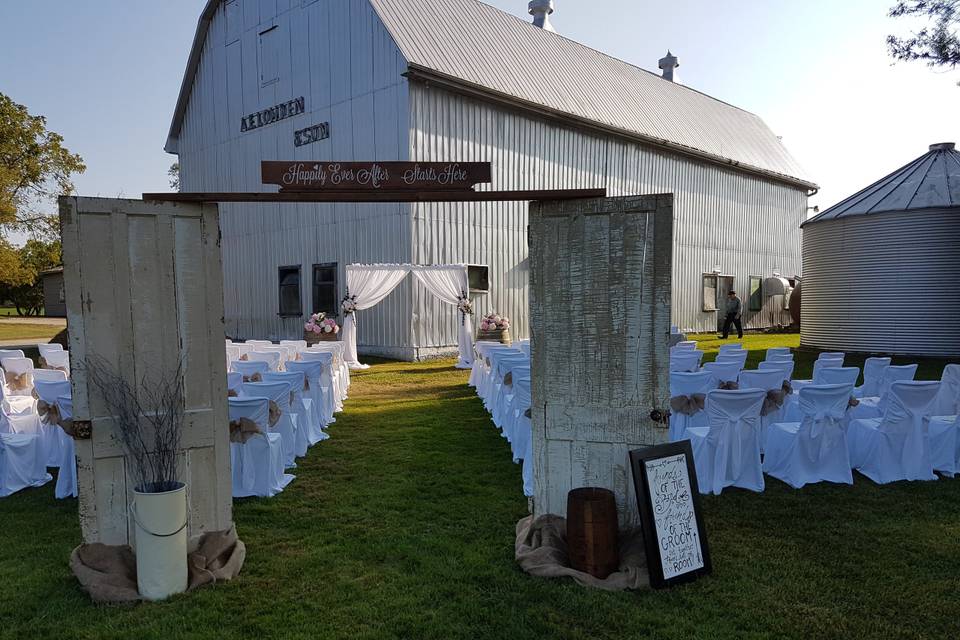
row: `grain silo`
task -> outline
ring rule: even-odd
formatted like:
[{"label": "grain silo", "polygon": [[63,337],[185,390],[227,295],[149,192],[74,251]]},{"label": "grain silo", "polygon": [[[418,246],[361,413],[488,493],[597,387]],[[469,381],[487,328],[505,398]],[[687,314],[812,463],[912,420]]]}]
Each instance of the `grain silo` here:
[{"label": "grain silo", "polygon": [[930,144],[928,153],[803,223],[803,298],[801,318],[801,345],[832,350],[935,356],[960,356],[960,187],[960,154],[953,143]]}]

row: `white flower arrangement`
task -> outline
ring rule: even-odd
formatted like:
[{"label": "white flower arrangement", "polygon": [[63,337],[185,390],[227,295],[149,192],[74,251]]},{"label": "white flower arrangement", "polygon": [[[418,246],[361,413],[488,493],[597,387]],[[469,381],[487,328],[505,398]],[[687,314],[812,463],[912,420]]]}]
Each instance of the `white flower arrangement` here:
[{"label": "white flower arrangement", "polygon": [[481,320],[480,329],[484,331],[488,331],[505,330],[510,328],[510,322],[509,318],[500,315],[496,313],[489,313]]},{"label": "white flower arrangement", "polygon": [[341,303],[341,308],[344,314],[347,315],[354,313],[357,309],[356,296],[352,296],[348,294],[348,295],[344,297]]},{"label": "white flower arrangement", "polygon": [[332,318],[327,318],[325,313],[322,312],[311,315],[309,321],[304,325],[304,329],[309,332],[319,334],[335,334],[339,332],[340,328]]}]

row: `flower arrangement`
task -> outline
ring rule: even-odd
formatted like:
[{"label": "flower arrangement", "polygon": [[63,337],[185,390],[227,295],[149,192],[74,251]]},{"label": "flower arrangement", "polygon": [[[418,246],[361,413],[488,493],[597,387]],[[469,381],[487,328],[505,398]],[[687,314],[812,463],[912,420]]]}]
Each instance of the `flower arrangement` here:
[{"label": "flower arrangement", "polygon": [[510,328],[510,322],[509,318],[500,315],[496,313],[489,313],[481,320],[480,329],[484,331],[489,331],[506,330]]},{"label": "flower arrangement", "polygon": [[341,303],[341,308],[344,314],[347,315],[354,313],[357,309],[356,296],[347,294],[343,299]]},{"label": "flower arrangement", "polygon": [[334,334],[338,333],[340,329],[336,322],[331,318],[327,318],[324,312],[312,314],[309,320],[304,326],[305,331],[317,334]]},{"label": "flower arrangement", "polygon": [[463,290],[458,298],[458,310],[461,314],[466,315],[473,315],[473,310],[472,303],[466,293]]}]

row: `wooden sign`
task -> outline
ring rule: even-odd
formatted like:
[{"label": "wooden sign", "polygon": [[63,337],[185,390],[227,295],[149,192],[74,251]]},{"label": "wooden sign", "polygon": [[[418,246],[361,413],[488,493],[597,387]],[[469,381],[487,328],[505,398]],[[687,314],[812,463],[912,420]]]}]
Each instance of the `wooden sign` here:
[{"label": "wooden sign", "polygon": [[630,457],[644,538],[650,581],[653,588],[662,588],[694,580],[701,575],[709,574],[712,569],[699,499],[699,491],[690,440],[630,451]]},{"label": "wooden sign", "polygon": [[358,162],[262,161],[261,165],[262,183],[279,185],[282,191],[452,191],[460,192],[470,191],[475,184],[491,182],[491,164],[487,162]]}]

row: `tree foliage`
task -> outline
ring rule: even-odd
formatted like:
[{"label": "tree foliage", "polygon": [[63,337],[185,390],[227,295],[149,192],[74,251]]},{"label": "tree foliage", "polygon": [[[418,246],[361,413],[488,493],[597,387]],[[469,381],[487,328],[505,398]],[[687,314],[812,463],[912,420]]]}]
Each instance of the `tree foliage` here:
[{"label": "tree foliage", "polygon": [[944,67],[953,69],[960,65],[960,0],[902,0],[890,9],[889,16],[895,18],[909,17],[926,19],[933,24],[923,28],[907,37],[899,37],[892,34],[887,37],[888,51],[895,60],[910,61],[922,60],[932,67]]},{"label": "tree foliage", "polygon": [[72,175],[82,173],[86,168],[81,157],[64,148],[62,136],[47,129],[44,116],[31,115],[25,106],[19,104],[0,92],[0,234],[12,231],[25,231],[29,233],[49,233],[51,227],[50,216],[41,211],[41,206],[57,196],[71,193],[73,189]]},{"label": "tree foliage", "polygon": [[170,187],[175,191],[180,191],[180,167],[179,162],[174,162],[169,168],[167,173]]},{"label": "tree foliage", "polygon": [[19,315],[34,315],[39,313],[44,304],[42,281],[39,276],[42,271],[58,266],[62,263],[61,244],[59,240],[50,241],[37,238],[29,238],[22,247],[17,248],[0,238],[0,298],[13,303]]}]

